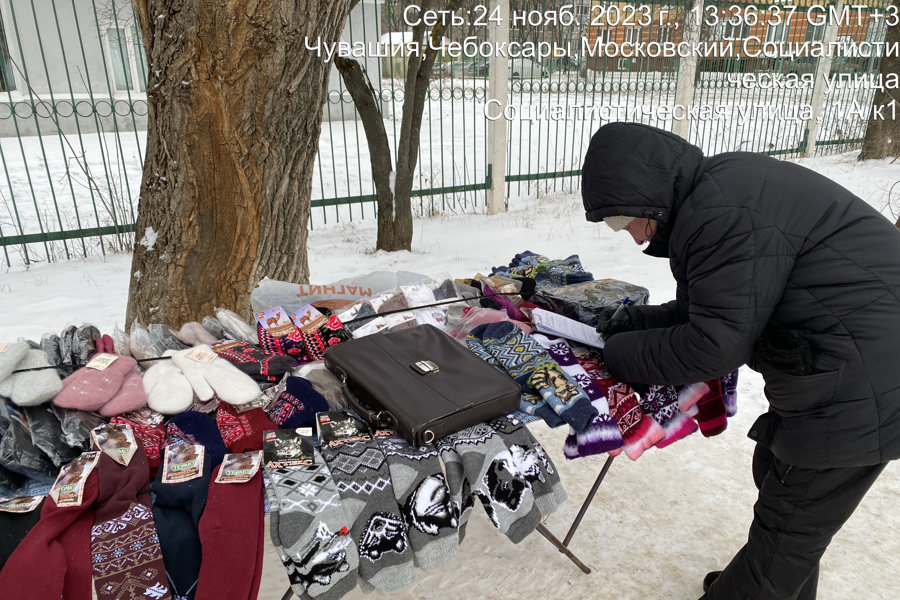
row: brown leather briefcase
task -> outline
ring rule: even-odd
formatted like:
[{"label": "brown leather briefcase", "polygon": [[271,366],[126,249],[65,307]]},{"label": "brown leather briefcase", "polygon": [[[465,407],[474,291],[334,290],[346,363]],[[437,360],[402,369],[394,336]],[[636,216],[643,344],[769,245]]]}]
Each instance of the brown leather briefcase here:
[{"label": "brown leather briefcase", "polygon": [[325,353],[325,366],[341,379],[349,392],[348,399],[355,411],[372,427],[394,429],[416,447],[428,443],[469,426],[512,412],[518,408],[521,388],[513,379],[484,361],[451,337],[432,325],[420,325],[384,334],[374,334],[330,346]]}]

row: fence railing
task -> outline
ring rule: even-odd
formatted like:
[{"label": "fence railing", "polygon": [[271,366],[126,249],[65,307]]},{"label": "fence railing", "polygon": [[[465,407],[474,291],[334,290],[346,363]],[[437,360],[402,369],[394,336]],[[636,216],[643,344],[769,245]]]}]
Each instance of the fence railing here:
[{"label": "fence railing", "polygon": [[[530,17],[512,23],[508,39],[521,47],[557,47],[568,52],[543,58],[517,57],[508,61],[508,98],[502,104],[488,95],[488,60],[482,56],[444,56],[437,62],[425,106],[414,191],[414,212],[420,216],[481,211],[493,177],[505,177],[507,200],[578,188],[582,157],[592,133],[603,123],[629,119],[672,130],[684,110],[692,117],[685,135],[708,154],[741,150],[791,157],[803,152],[812,119],[817,121],[816,152],[833,153],[859,147],[874,91],[862,78],[879,70],[880,55],[838,57],[828,73],[815,78],[819,57],[784,58],[763,52],[763,44],[822,42],[827,24],[818,25],[820,7],[797,8],[792,22],[774,23],[771,10],[751,20],[749,4],[727,2],[706,4],[700,13],[690,1],[619,3],[592,0],[510,1],[512,13]],[[0,0],[0,242],[6,267],[125,250],[131,247],[146,143],[147,68],[129,0]],[[336,71],[332,72],[316,162],[310,228],[339,221],[369,219],[375,215],[375,193],[366,140],[351,98]],[[350,15],[344,36],[347,42],[380,43],[389,56],[366,56],[366,68],[381,102],[386,131],[396,152],[402,108],[405,60],[400,49],[410,35],[409,0],[362,0]],[[688,80],[684,76],[686,55],[661,56],[645,50],[683,43],[686,20],[695,18],[700,42],[730,47],[730,55],[699,57]],[[864,12],[833,27],[840,43],[860,45],[884,41],[886,23]],[[506,122],[507,158],[504,170],[490,163],[487,126],[498,118]],[[487,43],[489,29],[468,23],[447,28],[445,45],[460,47],[468,40]],[[827,83],[824,103],[816,107],[813,84]],[[538,4],[544,17],[531,20]]]}]

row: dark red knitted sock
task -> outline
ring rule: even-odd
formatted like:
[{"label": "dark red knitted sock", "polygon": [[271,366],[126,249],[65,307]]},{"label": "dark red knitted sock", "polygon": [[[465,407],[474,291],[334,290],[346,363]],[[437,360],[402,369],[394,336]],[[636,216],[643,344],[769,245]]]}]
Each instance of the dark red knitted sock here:
[{"label": "dark red knitted sock", "polygon": [[202,547],[202,558],[195,600],[255,600],[259,591],[262,569],[263,541],[263,506],[262,473],[257,473],[246,483],[215,483],[221,465],[214,470],[208,492],[206,507],[199,522],[199,531]]},{"label": "dark red knitted sock", "polygon": [[75,599],[90,598],[90,529],[92,510],[91,506],[98,496],[98,477],[95,468],[86,479],[81,506],[58,507],[52,499],[48,499],[43,503],[40,519],[16,548],[0,572],[0,587],[4,598],[58,598],[63,596]]},{"label": "dark red knitted sock", "polygon": [[710,437],[718,434],[724,431],[727,426],[727,421],[726,410],[722,394],[721,382],[718,378],[705,382],[709,389],[707,393],[703,395],[697,403],[698,412],[694,417],[698,424],[702,435],[706,437]]}]

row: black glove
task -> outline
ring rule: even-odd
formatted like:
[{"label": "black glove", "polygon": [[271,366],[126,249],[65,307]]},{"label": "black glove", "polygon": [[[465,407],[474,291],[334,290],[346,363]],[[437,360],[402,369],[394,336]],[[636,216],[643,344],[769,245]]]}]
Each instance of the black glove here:
[{"label": "black glove", "polygon": [[629,314],[622,305],[617,305],[602,309],[597,315],[598,319],[596,330],[606,341],[615,334],[633,329],[633,325]]}]

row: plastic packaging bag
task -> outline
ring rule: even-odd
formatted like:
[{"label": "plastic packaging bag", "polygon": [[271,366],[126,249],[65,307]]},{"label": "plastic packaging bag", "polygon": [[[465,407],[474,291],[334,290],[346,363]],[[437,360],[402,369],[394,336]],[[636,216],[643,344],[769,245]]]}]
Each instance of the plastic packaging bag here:
[{"label": "plastic packaging bag", "polygon": [[591,326],[596,326],[598,310],[620,303],[627,299],[627,305],[646,305],[649,301],[649,290],[637,285],[614,279],[602,279],[558,287],[548,287],[541,290],[532,297],[532,302],[543,308]]}]

